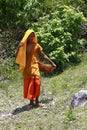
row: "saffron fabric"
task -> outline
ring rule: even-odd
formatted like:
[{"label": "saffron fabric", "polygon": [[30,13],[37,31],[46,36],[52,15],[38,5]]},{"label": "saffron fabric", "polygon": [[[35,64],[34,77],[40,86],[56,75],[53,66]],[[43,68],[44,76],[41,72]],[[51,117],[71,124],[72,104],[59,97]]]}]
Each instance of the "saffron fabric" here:
[{"label": "saffron fabric", "polygon": [[34,77],[32,78],[24,78],[24,98],[27,98],[32,101],[38,97],[40,96],[40,89],[41,81],[39,77],[38,78]]},{"label": "saffron fabric", "polygon": [[52,72],[53,71],[53,67],[49,65],[42,63],[44,62],[39,61],[39,70],[45,72]]},{"label": "saffron fabric", "polygon": [[29,77],[35,77],[33,76],[39,77],[40,75],[39,66],[38,65],[39,59],[38,58],[39,54],[42,50],[42,48],[39,44],[35,44],[31,50],[29,50],[31,51],[26,54],[26,66],[25,66],[23,74],[25,78],[26,76],[26,78]]},{"label": "saffron fabric", "polygon": [[37,38],[35,32],[34,35],[35,33],[35,37],[33,39],[33,43],[32,43],[33,45],[29,52],[27,53],[26,54],[27,48],[27,39],[32,32],[34,32],[33,30],[27,30],[22,40],[21,41],[23,44],[24,45],[20,47],[18,53],[16,60],[16,63],[19,64],[19,71],[23,72],[24,82],[24,98],[28,98],[30,101],[35,99],[35,98],[39,97],[40,93],[40,87],[41,83],[40,78],[40,73],[38,64],[39,60],[38,58],[39,54],[42,50],[42,48],[37,42]]},{"label": "saffron fabric", "polygon": [[[27,43],[27,39],[32,32],[34,32],[32,29],[30,29],[26,31],[24,36],[21,41],[22,44],[23,42],[23,44],[19,49],[16,59],[16,63],[19,64],[19,71],[22,72],[23,72],[26,65],[26,49]],[[35,38],[33,39],[36,44],[37,44],[37,38],[35,33],[33,34],[35,34]]]},{"label": "saffron fabric", "polygon": [[[40,78],[40,68],[38,67],[42,66],[43,69],[44,67],[47,72],[53,71],[53,67],[51,67],[53,66],[49,67],[43,64],[39,64],[40,62],[39,63],[39,58],[38,58],[40,53],[41,53],[43,48],[38,44],[36,35],[34,31],[32,30],[27,30],[25,33],[25,34],[22,40],[21,39],[22,47],[21,45],[18,51],[16,59],[16,63],[19,64],[19,71],[23,73],[24,83],[24,98],[28,98],[30,101],[36,99],[34,98],[38,98],[40,94],[40,87],[41,83]],[[29,40],[29,37],[31,33],[34,33],[35,35],[32,40],[34,40],[31,43],[27,40]],[[30,47],[29,45],[30,43]]]}]

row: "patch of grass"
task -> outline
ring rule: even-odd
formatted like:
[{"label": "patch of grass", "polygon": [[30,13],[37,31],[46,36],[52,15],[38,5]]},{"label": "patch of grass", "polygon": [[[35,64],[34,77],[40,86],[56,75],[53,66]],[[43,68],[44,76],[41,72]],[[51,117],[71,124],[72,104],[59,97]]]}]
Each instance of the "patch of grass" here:
[{"label": "patch of grass", "polygon": [[[76,129],[82,130],[86,130],[87,128],[86,117],[87,119],[87,104],[83,107],[78,107],[74,109],[71,109],[70,106],[71,101],[75,93],[82,89],[86,89],[87,87],[87,56],[85,53],[83,57],[82,56],[82,61],[79,65],[71,66],[68,68],[62,73],[58,75],[56,75],[52,77],[42,77],[42,83],[41,94],[40,98],[45,104],[46,108],[35,108],[29,111],[27,111],[19,112],[18,114],[9,116],[4,116],[0,122],[0,130],[13,130],[11,129],[18,130],[78,130]],[[21,74],[20,74],[16,71],[12,78],[6,83],[0,83],[0,105],[1,107],[0,112],[0,117],[2,117],[1,115],[9,113],[18,108],[20,108],[24,106],[29,103],[29,101],[24,99],[23,96],[23,83]],[[8,94],[5,93],[5,92],[7,88]]]},{"label": "patch of grass", "polygon": [[71,121],[76,120],[76,118],[73,112],[73,109],[71,107],[67,110],[69,111],[66,113],[65,123],[67,123],[67,124]]},{"label": "patch of grass", "polygon": [[8,95],[8,84],[3,82],[0,82],[0,88],[4,90],[6,95],[7,97]]}]

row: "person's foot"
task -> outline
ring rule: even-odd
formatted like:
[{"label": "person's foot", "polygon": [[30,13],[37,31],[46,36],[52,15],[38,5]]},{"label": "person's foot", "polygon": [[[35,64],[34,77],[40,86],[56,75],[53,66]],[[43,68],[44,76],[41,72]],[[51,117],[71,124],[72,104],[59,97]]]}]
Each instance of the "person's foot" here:
[{"label": "person's foot", "polygon": [[27,108],[26,110],[29,111],[31,109],[33,109],[34,105],[33,101],[30,101],[30,103]]},{"label": "person's foot", "polygon": [[44,107],[44,104],[43,103],[39,101],[38,97],[37,97],[35,102],[35,106],[38,107]]},{"label": "person's foot", "polygon": [[41,102],[39,102],[35,104],[37,105],[35,106],[40,107],[44,107],[45,105]]}]

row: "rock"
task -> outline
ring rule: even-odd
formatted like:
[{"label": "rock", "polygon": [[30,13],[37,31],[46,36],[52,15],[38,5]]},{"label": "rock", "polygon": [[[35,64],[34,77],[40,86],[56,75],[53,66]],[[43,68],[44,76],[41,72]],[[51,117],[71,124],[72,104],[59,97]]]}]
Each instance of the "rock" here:
[{"label": "rock", "polygon": [[87,101],[87,90],[81,90],[75,94],[71,102],[71,107],[73,108],[79,106],[84,106]]}]

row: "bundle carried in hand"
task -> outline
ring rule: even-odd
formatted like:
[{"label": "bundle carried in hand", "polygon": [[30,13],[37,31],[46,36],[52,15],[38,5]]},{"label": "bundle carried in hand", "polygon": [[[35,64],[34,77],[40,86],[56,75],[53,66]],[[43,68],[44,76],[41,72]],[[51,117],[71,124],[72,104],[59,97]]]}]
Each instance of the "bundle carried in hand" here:
[{"label": "bundle carried in hand", "polygon": [[39,70],[45,72],[52,72],[54,69],[54,67],[50,65],[48,65],[40,61],[39,61],[38,65],[39,63]]}]

